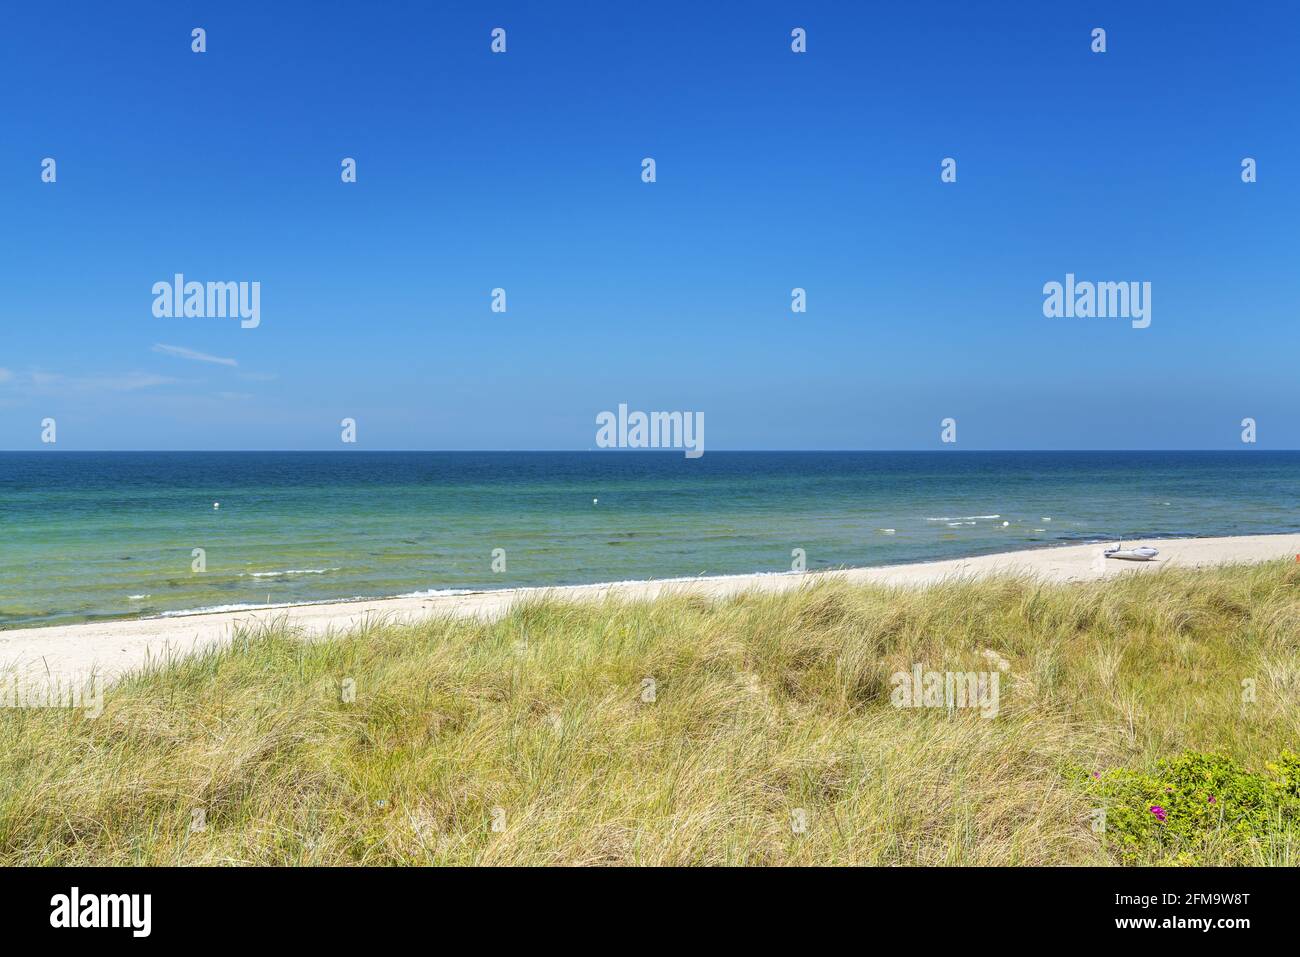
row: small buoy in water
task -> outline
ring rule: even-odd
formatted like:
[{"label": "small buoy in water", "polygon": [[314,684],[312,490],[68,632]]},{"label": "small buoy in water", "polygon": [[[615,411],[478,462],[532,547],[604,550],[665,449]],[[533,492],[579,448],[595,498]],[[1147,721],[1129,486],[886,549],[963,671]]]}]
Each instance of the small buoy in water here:
[{"label": "small buoy in water", "polygon": [[219,502],[214,502],[212,507],[215,510],[219,509]]},{"label": "small buoy in water", "polygon": [[597,498],[593,498],[592,502],[593,504],[594,505],[598,503],[598,499]]},{"label": "small buoy in water", "polygon": [[1003,527],[1007,527],[1009,526],[1009,522],[1007,521],[1003,521],[1002,524]]}]

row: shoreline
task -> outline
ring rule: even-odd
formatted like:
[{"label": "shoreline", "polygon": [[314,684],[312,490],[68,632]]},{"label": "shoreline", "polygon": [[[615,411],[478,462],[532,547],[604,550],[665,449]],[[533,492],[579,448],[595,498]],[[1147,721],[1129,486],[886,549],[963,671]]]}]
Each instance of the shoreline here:
[{"label": "shoreline", "polygon": [[718,576],[597,583],[582,585],[517,587],[372,599],[337,600],[249,609],[32,627],[0,631],[0,671],[82,681],[93,673],[109,681],[144,665],[200,651],[229,641],[235,628],[284,620],[310,638],[322,638],[354,628],[376,617],[405,623],[440,615],[490,620],[505,615],[519,601],[542,597],[574,601],[649,600],[665,594],[692,594],[718,599],[748,591],[781,592],[823,580],[902,587],[923,587],[954,579],[1000,575],[1028,576],[1055,583],[1096,580],[1168,567],[1194,567],[1267,561],[1300,555],[1300,533],[1152,540],[1161,551],[1155,562],[1129,562],[1103,558],[1104,543],[1045,547],[956,559],[808,572],[763,572]]},{"label": "shoreline", "polygon": [[[841,565],[798,573],[791,571],[734,572],[662,578],[637,578],[592,582],[563,582],[541,585],[516,585],[433,588],[390,594],[331,597],[267,603],[252,602],[158,611],[147,614],[125,612],[113,615],[102,615],[84,620],[46,624],[29,623],[13,627],[0,626],[0,643],[7,634],[19,631],[45,631],[51,629],[192,618],[223,614],[237,615],[323,606],[338,606],[417,599],[424,601],[458,597],[523,592],[549,592],[596,588],[619,589],[632,586],[665,585],[745,578],[789,577],[794,575],[815,576],[889,570],[1042,552],[1050,550],[1093,547],[1101,549],[1124,543],[1161,546],[1165,542],[1180,542],[1300,536],[1299,531],[1223,536],[1155,536],[1129,539],[1092,539],[1067,543],[1058,542],[1005,551],[990,551],[944,559],[916,559],[880,565],[859,566]],[[284,573],[252,573],[274,575]],[[0,670],[5,666],[0,658]]]}]

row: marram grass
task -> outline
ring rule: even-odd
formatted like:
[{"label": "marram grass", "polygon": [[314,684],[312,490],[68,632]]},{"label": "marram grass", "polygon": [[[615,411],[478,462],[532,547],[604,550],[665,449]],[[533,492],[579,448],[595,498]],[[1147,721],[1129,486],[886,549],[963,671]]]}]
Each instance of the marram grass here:
[{"label": "marram grass", "polygon": [[[1203,571],[1163,571],[1099,583],[1050,586],[1017,579],[951,583],[916,591],[820,583],[786,595],[751,595],[715,602],[686,596],[634,604],[530,603],[495,623],[435,620],[409,627],[379,622],[329,641],[300,641],[282,627],[243,635],[229,648],[143,672],[107,690],[99,718],[73,711],[0,709],[0,864],[473,864],[1002,865],[1176,863],[1296,865],[1300,860],[1295,764],[1283,755],[1300,745],[1300,566],[1271,563]],[[996,717],[972,708],[896,708],[890,701],[896,671],[989,671],[989,651],[1006,660]],[[1180,797],[1158,821],[1146,802],[1176,784]],[[1215,795],[1213,815],[1197,809]]]}]

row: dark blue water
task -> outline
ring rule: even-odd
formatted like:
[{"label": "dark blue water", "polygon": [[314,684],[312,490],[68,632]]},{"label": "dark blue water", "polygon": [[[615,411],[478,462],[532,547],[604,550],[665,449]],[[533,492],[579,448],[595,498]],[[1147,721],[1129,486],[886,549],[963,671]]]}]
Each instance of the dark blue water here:
[{"label": "dark blue water", "polygon": [[[0,453],[0,627],[217,608],[465,589],[789,570],[793,548],[805,550],[808,569],[910,562],[1099,540],[1268,533],[1300,530],[1300,452],[711,453],[690,461],[679,452],[348,453]],[[196,572],[194,549],[203,549],[204,569]]]}]

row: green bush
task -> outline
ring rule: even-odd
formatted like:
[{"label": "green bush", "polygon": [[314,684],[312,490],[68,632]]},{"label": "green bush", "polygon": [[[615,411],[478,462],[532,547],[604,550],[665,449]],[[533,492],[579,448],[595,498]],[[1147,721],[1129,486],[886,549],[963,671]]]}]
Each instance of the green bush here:
[{"label": "green bush", "polygon": [[1191,752],[1159,761],[1153,774],[1122,768],[1089,774],[1089,786],[1106,810],[1105,842],[1129,863],[1141,860],[1195,864],[1206,849],[1213,846],[1233,859],[1248,860],[1263,848],[1289,847],[1300,838],[1300,756],[1286,749],[1260,773],[1244,769],[1226,755]]}]

